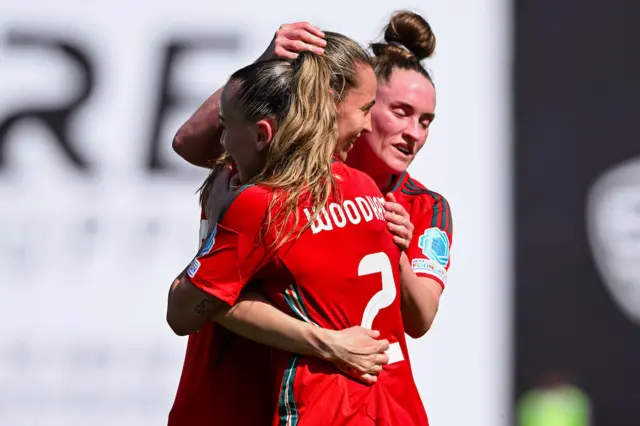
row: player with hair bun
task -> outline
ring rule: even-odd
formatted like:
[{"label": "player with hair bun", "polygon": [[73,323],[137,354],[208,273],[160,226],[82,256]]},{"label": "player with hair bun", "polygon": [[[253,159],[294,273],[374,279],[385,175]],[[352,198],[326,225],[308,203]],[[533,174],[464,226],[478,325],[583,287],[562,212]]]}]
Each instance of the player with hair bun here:
[{"label": "player with hair bun", "polygon": [[440,297],[446,283],[447,272],[450,264],[450,251],[453,235],[453,227],[449,204],[443,196],[427,188],[409,175],[406,170],[426,142],[431,124],[435,118],[436,95],[432,77],[422,64],[422,60],[429,58],[435,50],[436,40],[430,25],[421,15],[407,11],[401,11],[393,14],[384,32],[384,41],[371,44],[374,55],[373,63],[378,82],[376,102],[371,112],[372,131],[364,133],[349,153],[348,164],[366,173],[374,179],[383,193],[391,191],[396,201],[408,211],[414,228],[414,236],[402,259],[403,311],[406,333],[415,338],[422,336],[430,327],[436,314]]}]

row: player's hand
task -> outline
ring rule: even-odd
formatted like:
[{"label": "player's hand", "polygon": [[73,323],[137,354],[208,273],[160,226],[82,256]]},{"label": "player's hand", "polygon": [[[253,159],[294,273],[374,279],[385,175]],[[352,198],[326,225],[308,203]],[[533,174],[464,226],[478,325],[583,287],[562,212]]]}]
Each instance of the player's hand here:
[{"label": "player's hand", "polygon": [[238,181],[239,177],[238,173],[233,173],[231,167],[227,166],[220,171],[216,177],[208,195],[205,207],[205,214],[211,225],[217,222],[220,213],[231,195],[239,185]]},{"label": "player's hand", "polygon": [[306,51],[310,51],[319,55],[323,55],[326,42],[324,39],[324,34],[321,30],[307,22],[299,22],[295,23],[282,25],[276,32],[272,41],[269,46],[259,59],[259,61],[275,58],[295,59],[298,55],[298,52]]},{"label": "player's hand", "polygon": [[393,235],[393,241],[403,251],[408,249],[413,235],[414,227],[410,220],[410,216],[403,206],[398,203],[392,193],[388,193],[385,197],[385,209],[386,211],[384,215],[385,219],[388,223],[388,228]]},{"label": "player's hand", "polygon": [[346,329],[332,332],[332,338],[329,344],[331,355],[330,361],[340,370],[344,373],[353,378],[368,384],[376,383],[378,374],[382,371],[382,367],[387,364],[389,360],[388,356],[384,353],[389,347],[389,342],[384,339],[378,339],[380,335],[379,331],[370,330],[357,326]]}]

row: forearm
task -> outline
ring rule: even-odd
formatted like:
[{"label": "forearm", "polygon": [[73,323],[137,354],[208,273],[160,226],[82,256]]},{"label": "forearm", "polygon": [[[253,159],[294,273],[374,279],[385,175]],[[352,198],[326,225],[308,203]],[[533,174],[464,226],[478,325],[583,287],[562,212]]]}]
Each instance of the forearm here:
[{"label": "forearm", "polygon": [[187,161],[195,165],[203,167],[211,167],[215,159],[219,157],[224,151],[220,143],[221,132],[222,134],[219,118],[219,104],[223,88],[220,88],[209,97],[198,109],[180,128],[174,137],[173,142],[173,148],[175,152]]},{"label": "forearm", "polygon": [[184,273],[181,273],[172,283],[169,290],[166,320],[173,331],[178,335],[182,336],[191,334],[196,332],[218,315],[221,310],[228,308],[228,305],[221,301],[197,288],[184,277]]},{"label": "forearm", "polygon": [[[186,123],[179,129],[173,140],[173,147],[176,152],[187,161],[197,166],[212,167],[211,161],[220,156],[224,151],[220,143],[221,132],[219,120],[219,103],[222,92],[222,88],[211,95]],[[318,54],[322,54],[325,44],[323,32],[307,23],[297,23],[282,26],[266,49],[255,62],[271,59],[276,57],[287,58],[295,58],[298,52],[305,50],[311,50]]]},{"label": "forearm", "polygon": [[[219,117],[220,100],[224,86],[214,92],[196,111],[179,129],[174,137],[172,146],[175,152],[188,162],[197,166],[211,168],[214,164],[214,160],[218,158],[224,151],[220,141],[222,133]],[[255,62],[268,59],[274,56],[268,48]]]},{"label": "forearm", "polygon": [[226,328],[244,337],[262,344],[293,353],[312,356],[326,360],[334,359],[330,344],[332,332],[296,319],[279,310],[268,302],[265,298],[258,294],[250,293],[240,299],[233,307],[226,309],[216,316],[215,320]]},{"label": "forearm", "polygon": [[414,338],[422,337],[430,328],[434,320],[438,310],[440,297],[442,292],[441,285],[432,279],[417,276],[413,270],[406,256],[403,254],[400,267],[401,271],[401,296],[402,304],[401,306],[403,321],[405,325],[405,332],[410,336]]}]

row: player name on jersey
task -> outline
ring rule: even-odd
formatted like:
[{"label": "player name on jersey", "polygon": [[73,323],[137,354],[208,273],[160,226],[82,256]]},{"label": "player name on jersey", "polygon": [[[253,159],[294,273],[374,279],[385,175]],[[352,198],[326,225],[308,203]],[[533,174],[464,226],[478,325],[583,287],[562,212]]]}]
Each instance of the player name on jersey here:
[{"label": "player name on jersey", "polygon": [[[343,228],[349,223],[356,225],[363,221],[368,222],[375,219],[384,221],[384,206],[385,202],[384,198],[380,197],[362,196],[364,197],[357,197],[353,200],[349,199],[345,200],[340,203],[330,203],[327,207],[323,208],[313,222],[311,226],[312,233],[316,234],[322,231],[330,231],[335,228]],[[311,221],[312,213],[305,207],[304,212],[308,221]]]}]

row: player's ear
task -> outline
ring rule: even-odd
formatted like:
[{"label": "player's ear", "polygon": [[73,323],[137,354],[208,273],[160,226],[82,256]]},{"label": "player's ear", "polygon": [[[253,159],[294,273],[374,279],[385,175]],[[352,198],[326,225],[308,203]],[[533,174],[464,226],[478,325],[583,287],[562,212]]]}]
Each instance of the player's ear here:
[{"label": "player's ear", "polygon": [[259,151],[267,147],[269,143],[273,140],[276,130],[276,125],[275,120],[269,117],[267,117],[260,120],[256,123],[257,129],[257,147]]}]

